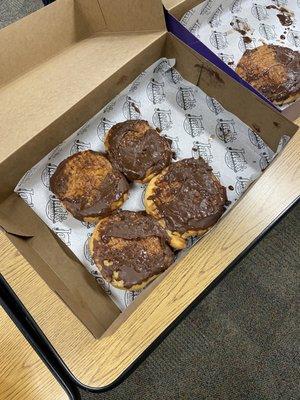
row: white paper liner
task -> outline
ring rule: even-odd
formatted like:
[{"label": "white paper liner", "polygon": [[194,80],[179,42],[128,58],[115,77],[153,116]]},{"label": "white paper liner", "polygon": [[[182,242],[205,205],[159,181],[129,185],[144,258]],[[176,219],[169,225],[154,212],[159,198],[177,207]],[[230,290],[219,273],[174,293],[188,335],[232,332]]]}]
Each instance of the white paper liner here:
[{"label": "white paper liner", "polygon": [[[200,40],[234,70],[242,56],[247,49],[252,49],[260,46],[263,44],[272,44],[286,47],[299,51],[300,47],[300,0],[207,0],[187,12],[181,19],[181,23]],[[293,23],[288,26],[284,26],[281,21],[283,17],[277,17],[284,14],[282,7],[287,10]],[[279,107],[282,109],[288,106],[286,105]]]},{"label": "white paper liner", "polygon": [[[250,182],[257,178],[275,155],[255,133],[235,116],[227,111],[215,100],[207,96],[202,90],[183,79],[174,67],[176,61],[163,58],[156,62],[144,72],[103,109],[82,127],[57,147],[23,176],[15,190],[32,209],[65,244],[69,247],[121,310],[125,309],[138,294],[114,288],[104,281],[98,269],[90,258],[88,242],[93,230],[93,226],[79,221],[72,217],[49,190],[49,179],[59,163],[71,154],[87,149],[104,151],[103,138],[111,126],[126,119],[143,118],[162,130],[162,134],[173,140],[173,147],[178,159],[201,156],[211,165],[216,175],[227,189],[228,198],[233,204],[241,195]],[[133,184],[128,198],[122,209],[137,210],[144,209],[143,200],[145,185]]]}]

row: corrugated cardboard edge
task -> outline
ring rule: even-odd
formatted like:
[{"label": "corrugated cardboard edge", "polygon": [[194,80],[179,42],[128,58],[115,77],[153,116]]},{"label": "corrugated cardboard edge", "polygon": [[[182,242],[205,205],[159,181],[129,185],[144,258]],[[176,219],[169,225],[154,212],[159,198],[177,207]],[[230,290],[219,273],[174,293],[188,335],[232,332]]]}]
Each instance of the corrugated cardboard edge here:
[{"label": "corrugated cardboard edge", "polygon": [[[75,314],[92,333],[98,339],[118,315],[120,311],[103,291],[95,280],[70,251],[49,229],[30,209],[16,194],[12,194],[5,202],[1,204],[0,219],[0,224],[5,230],[6,234],[10,240],[17,248],[24,257],[47,283],[50,288],[59,295]],[[30,217],[30,223],[24,231],[15,225],[14,220],[20,224]],[[8,217],[12,212],[14,209],[14,219]],[[88,303],[85,298],[89,298]]]}]

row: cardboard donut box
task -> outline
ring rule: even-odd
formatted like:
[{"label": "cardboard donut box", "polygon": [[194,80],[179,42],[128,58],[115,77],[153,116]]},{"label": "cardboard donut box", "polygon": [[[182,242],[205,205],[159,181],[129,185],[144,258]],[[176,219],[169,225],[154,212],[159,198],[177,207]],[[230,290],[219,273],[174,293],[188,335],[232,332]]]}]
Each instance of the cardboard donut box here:
[{"label": "cardboard donut box", "polygon": [[[0,225],[15,246],[47,283],[52,290],[56,292],[95,337],[99,338],[120,315],[120,311],[70,251],[48,228],[22,199],[12,191],[23,174],[61,142],[79,128],[128,85],[143,71],[161,57],[176,58],[176,68],[184,78],[201,88],[249,126],[258,130],[264,141],[275,151],[283,133],[292,137],[298,127],[238,83],[221,70],[191,49],[166,30],[161,0],[57,0],[56,2],[0,31],[0,46],[2,50],[0,100],[1,128],[0,165]],[[130,305],[127,312],[130,313],[131,307],[139,307],[149,292],[160,283],[162,279],[157,279],[140,296],[139,303]],[[230,213],[236,212],[234,206]],[[200,241],[195,246],[202,246]]]},{"label": "cardboard donut box", "polygon": [[[271,102],[261,94],[252,86],[241,78],[237,73],[201,42],[201,40],[196,37],[183,26],[180,21],[184,14],[196,6],[207,1],[205,0],[162,0],[167,11],[166,18],[169,29],[182,39],[186,44],[190,46],[198,52],[205,53],[207,57],[210,57],[211,61],[243,85],[271,105]],[[300,116],[300,100],[297,101],[287,106],[281,113],[291,120],[294,120]]]}]

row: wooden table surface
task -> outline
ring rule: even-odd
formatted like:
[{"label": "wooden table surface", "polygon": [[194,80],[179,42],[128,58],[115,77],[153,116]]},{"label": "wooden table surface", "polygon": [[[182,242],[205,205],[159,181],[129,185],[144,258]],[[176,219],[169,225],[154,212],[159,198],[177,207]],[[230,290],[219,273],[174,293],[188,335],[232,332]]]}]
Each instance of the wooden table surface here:
[{"label": "wooden table surface", "polygon": [[68,396],[49,371],[4,311],[0,306],[0,396],[0,400],[67,400]]},{"label": "wooden table surface", "polygon": [[[101,387],[112,383],[187,306],[258,236],[280,214],[299,196],[300,180],[300,129],[285,149],[283,154],[275,160],[235,207],[234,211],[227,214],[208,235],[201,240],[201,245],[192,248],[181,264],[181,272],[175,266],[169,275],[155,288],[138,308],[128,316],[124,313],[124,322],[119,330],[112,326],[104,338],[96,340],[53,291],[47,285],[13,246],[4,234],[0,234],[0,271],[35,319],[50,341],[76,377],[87,386]],[[1,349],[0,368],[0,382],[4,381],[5,399],[61,399],[66,397],[26,342],[16,330],[10,321],[2,312],[0,342]],[[162,289],[165,294],[163,302],[158,304],[155,299]],[[125,334],[126,341],[122,340]]]}]

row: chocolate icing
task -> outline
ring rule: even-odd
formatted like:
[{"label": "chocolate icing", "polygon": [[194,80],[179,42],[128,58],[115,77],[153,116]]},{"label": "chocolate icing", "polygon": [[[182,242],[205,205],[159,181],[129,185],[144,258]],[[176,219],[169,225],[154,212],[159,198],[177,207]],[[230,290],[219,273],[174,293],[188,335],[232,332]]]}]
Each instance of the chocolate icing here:
[{"label": "chocolate icing", "polygon": [[243,39],[244,43],[247,44],[251,43],[252,41],[252,40],[249,36],[245,36]]},{"label": "chocolate icing", "polygon": [[[174,255],[171,249],[166,242],[167,237],[165,232],[153,218],[144,212],[123,211],[119,211],[110,216],[97,227],[99,235],[99,239],[93,239],[93,257],[96,263],[101,266],[101,272],[105,280],[111,281],[113,277],[113,272],[118,272],[120,281],[121,279],[125,288],[129,289],[134,285],[141,284],[153,276],[159,274],[169,267],[174,262]],[[113,264],[108,266],[104,264],[105,259],[111,261]],[[115,238],[120,239],[118,243],[115,242]]]},{"label": "chocolate icing", "polygon": [[279,103],[284,101],[300,92],[300,53],[286,47],[271,45],[264,45],[254,49],[246,51],[238,64],[236,70],[239,75],[257,89],[265,96],[271,100]]},{"label": "chocolate icing", "polygon": [[279,7],[275,5],[270,5],[265,8],[270,9],[274,9],[279,11],[279,14],[278,12],[277,16],[280,22],[283,26],[289,26],[293,24],[294,20],[294,13],[284,7]]},{"label": "chocolate icing", "polygon": [[[50,180],[50,189],[62,202],[66,208],[76,219],[83,220],[88,217],[95,217],[104,216],[111,212],[111,207],[112,203],[119,200],[129,189],[129,185],[125,177],[118,171],[113,169],[109,161],[105,159],[109,169],[104,179],[95,183],[92,175],[89,177],[88,169],[92,168],[97,169],[97,156],[104,157],[102,154],[89,150],[72,155],[60,163]],[[67,193],[70,183],[70,179],[75,177],[75,193],[71,196],[67,198]],[[73,168],[71,172],[66,169],[75,161],[77,157],[81,157],[80,164]],[[76,193],[77,185],[80,190]],[[99,168],[104,167],[100,163]]]},{"label": "chocolate icing", "polygon": [[156,130],[151,128],[146,120],[130,120],[114,125],[110,130],[107,137],[108,151],[109,157],[114,166],[122,172],[130,180],[143,180],[149,174],[149,170],[153,173],[158,173],[164,168],[170,164],[172,157],[171,141],[160,135]]},{"label": "chocolate icing", "polygon": [[183,233],[189,230],[198,230],[205,229],[213,225],[220,217],[225,210],[224,207],[227,201],[226,190],[212,173],[212,169],[209,166],[202,158],[196,159],[191,158],[179,161],[170,165],[165,175],[164,175],[156,181],[155,190],[153,195],[149,197],[154,203],[166,223],[167,229]]}]

